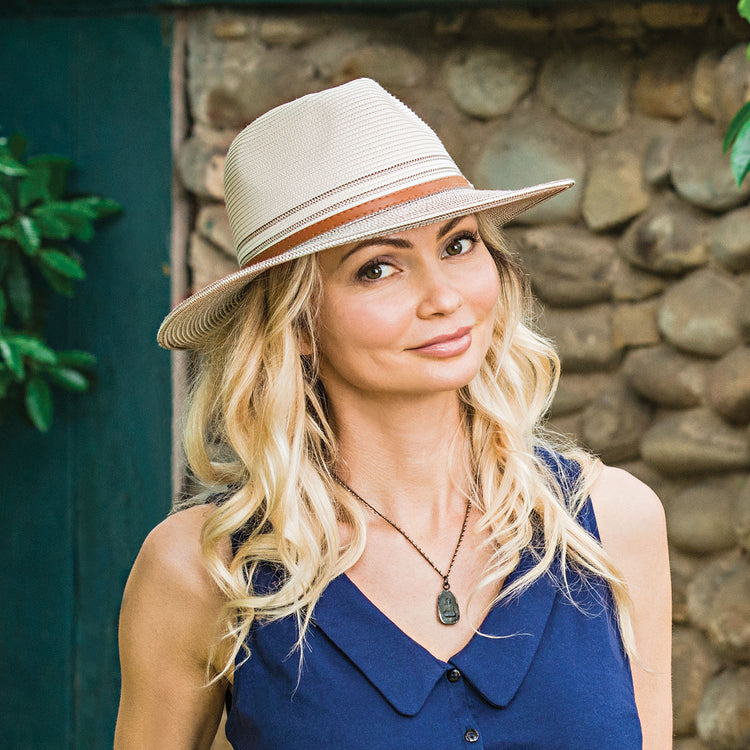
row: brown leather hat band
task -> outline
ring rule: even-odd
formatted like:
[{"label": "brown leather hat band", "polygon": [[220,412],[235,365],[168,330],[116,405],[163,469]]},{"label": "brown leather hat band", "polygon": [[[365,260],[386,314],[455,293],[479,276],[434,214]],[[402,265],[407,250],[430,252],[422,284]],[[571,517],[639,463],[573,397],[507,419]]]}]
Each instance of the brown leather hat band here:
[{"label": "brown leather hat band", "polygon": [[452,188],[472,186],[463,176],[449,176],[406,188],[352,207],[305,227],[271,246],[258,255],[250,259],[242,267],[246,267],[275,257],[304,242],[350,222],[378,212],[385,209]]}]

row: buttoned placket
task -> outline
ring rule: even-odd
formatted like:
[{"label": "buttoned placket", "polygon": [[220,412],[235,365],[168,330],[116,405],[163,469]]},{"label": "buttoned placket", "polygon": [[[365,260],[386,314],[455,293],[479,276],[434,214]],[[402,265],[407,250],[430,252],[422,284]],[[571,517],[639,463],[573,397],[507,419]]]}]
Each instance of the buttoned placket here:
[{"label": "buttoned placket", "polygon": [[444,677],[447,684],[448,697],[458,721],[459,741],[463,741],[463,747],[479,750],[484,748],[482,733],[470,709],[466,683],[462,673],[456,666],[448,662]]}]

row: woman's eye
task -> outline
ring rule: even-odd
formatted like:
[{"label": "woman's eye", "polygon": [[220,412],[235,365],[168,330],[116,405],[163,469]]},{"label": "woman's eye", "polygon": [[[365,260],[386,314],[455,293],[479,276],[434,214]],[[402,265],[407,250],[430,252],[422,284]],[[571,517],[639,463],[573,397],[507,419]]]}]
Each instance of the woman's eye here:
[{"label": "woman's eye", "polygon": [[472,237],[464,236],[466,237],[458,237],[450,241],[450,243],[444,248],[444,254],[450,256],[457,256],[469,251],[476,240]]},{"label": "woman's eye", "polygon": [[393,267],[384,262],[375,261],[362,268],[359,274],[360,277],[368,281],[375,281],[389,276],[393,271]]}]

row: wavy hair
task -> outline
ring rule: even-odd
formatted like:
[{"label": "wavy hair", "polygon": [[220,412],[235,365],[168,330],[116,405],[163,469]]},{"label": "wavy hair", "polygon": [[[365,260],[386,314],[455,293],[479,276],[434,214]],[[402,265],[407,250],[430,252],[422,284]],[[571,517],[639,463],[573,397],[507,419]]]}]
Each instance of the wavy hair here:
[{"label": "wavy hair", "polygon": [[[360,504],[331,478],[337,458],[337,439],[329,421],[324,389],[318,378],[315,319],[322,291],[317,255],[308,255],[267,270],[247,287],[235,307],[202,350],[186,416],[185,447],[189,467],[196,479],[223,499],[213,505],[202,530],[201,547],[211,575],[226,596],[212,661],[218,663],[213,679],[229,676],[254,622],[292,616],[297,618],[300,654],[315,603],[329,582],[355,564],[366,544],[366,519]],[[559,379],[559,360],[551,344],[534,330],[532,300],[523,274],[497,228],[483,214],[477,214],[480,234],[495,260],[502,283],[491,344],[477,376],[459,392],[469,446],[472,500],[481,515],[480,528],[488,531],[493,555],[475,589],[498,588],[517,565],[522,551],[531,546],[538,552],[534,566],[499,592],[492,604],[518,594],[560,561],[561,587],[570,594],[565,571],[571,568],[606,581],[612,594],[625,652],[635,656],[629,597],[623,579],[600,543],[575,520],[601,465],[596,459],[544,428],[544,420]],[[548,462],[559,454],[578,462],[582,469],[578,480],[563,488]],[[276,573],[273,585],[255,591],[255,572],[270,566]],[[221,554],[221,545],[229,535],[237,542],[231,561]],[[343,521],[352,531],[344,546],[337,527]]]}]

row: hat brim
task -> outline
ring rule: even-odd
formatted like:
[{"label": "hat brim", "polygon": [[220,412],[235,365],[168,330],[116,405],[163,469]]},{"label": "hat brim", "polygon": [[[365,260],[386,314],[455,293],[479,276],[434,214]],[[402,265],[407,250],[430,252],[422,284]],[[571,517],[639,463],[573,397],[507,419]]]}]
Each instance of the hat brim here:
[{"label": "hat brim", "polygon": [[383,210],[323,233],[276,256],[247,266],[204,287],[176,306],[163,321],[157,335],[158,345],[168,349],[201,349],[209,333],[223,322],[236,304],[239,296],[248,283],[268,268],[308,254],[381,235],[393,233],[472,213],[488,213],[495,224],[501,226],[527,210],[569,188],[574,184],[574,180],[559,180],[516,190],[476,190],[472,188],[455,188],[430,195]]}]

